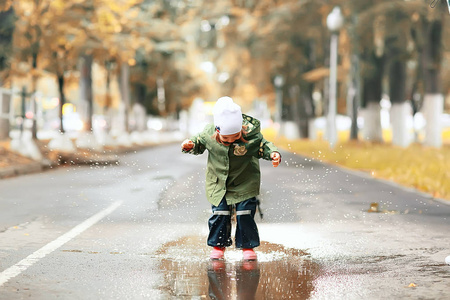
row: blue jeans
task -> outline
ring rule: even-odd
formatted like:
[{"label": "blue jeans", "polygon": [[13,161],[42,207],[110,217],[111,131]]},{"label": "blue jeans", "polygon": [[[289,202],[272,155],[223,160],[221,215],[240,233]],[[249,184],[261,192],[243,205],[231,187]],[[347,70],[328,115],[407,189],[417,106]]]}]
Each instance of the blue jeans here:
[{"label": "blue jeans", "polygon": [[[251,198],[236,204],[236,219],[237,223],[235,235],[235,240],[236,248],[254,248],[260,245],[260,241],[257,226],[254,220],[254,216],[256,211],[256,205],[257,201],[255,197]],[[231,213],[232,207],[231,205],[227,205],[225,197],[224,197],[218,206],[211,205],[213,214],[209,219],[208,223],[210,231],[207,242],[209,246],[227,247],[232,244],[231,235]]]}]

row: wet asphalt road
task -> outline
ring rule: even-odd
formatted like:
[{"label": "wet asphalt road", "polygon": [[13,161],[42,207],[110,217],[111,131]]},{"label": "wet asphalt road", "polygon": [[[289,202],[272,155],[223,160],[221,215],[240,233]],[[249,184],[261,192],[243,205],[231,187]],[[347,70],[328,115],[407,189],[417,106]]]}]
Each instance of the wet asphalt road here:
[{"label": "wet asphalt road", "polygon": [[[444,265],[444,258],[450,254],[450,206],[413,192],[360,175],[283,152],[283,164],[278,168],[272,168],[270,162],[261,161],[262,177],[261,208],[265,218],[256,217],[263,245],[257,248],[258,262],[243,262],[239,251],[233,248],[227,250],[225,262],[208,261],[209,250],[206,244],[207,225],[210,209],[204,195],[204,173],[207,154],[198,157],[181,154],[178,145],[171,144],[121,156],[119,166],[68,166],[38,174],[0,180],[0,299],[208,299],[212,296],[221,299],[450,299],[450,266]],[[378,212],[368,212],[372,203],[378,203]]]}]

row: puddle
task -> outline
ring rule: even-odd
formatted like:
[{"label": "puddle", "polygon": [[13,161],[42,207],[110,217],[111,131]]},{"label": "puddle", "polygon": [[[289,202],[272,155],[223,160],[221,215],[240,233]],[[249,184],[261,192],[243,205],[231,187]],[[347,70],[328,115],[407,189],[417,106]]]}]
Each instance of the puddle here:
[{"label": "puddle", "polygon": [[159,289],[174,298],[211,299],[309,299],[314,289],[314,282],[321,272],[319,265],[313,262],[307,253],[293,249],[288,249],[281,245],[264,242],[256,250],[258,261],[242,261],[242,251],[231,247],[226,251],[225,260],[221,261],[209,261],[210,248],[206,244],[206,237],[196,236],[189,236],[163,245],[156,254],[160,260],[160,269],[163,273],[164,280]]}]

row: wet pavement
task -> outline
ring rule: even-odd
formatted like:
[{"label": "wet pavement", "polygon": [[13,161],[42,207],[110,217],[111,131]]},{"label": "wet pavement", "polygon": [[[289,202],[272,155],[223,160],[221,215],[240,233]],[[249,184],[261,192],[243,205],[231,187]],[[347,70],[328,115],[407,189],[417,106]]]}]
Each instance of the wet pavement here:
[{"label": "wet pavement", "polygon": [[[72,166],[42,173],[0,180],[0,283],[0,299],[272,299],[450,299],[450,266],[444,265],[444,258],[450,254],[450,206],[425,195],[342,169],[326,165],[284,152],[284,163],[278,168],[272,168],[270,162],[261,161],[262,173],[261,208],[265,218],[256,217],[262,243],[257,249],[258,262],[243,262],[241,251],[232,247],[227,250],[224,261],[211,262],[206,244],[207,222],[211,212],[204,195],[204,174],[206,155],[196,157],[180,154],[178,144],[145,150],[122,156],[118,166]],[[44,255],[37,255],[60,239],[64,235],[101,212],[103,217]],[[24,269],[21,262],[31,255],[32,259]],[[9,278],[13,266],[21,271]]]},{"label": "wet pavement", "polygon": [[[314,282],[321,273],[320,266],[312,261],[311,257],[307,253],[294,249],[287,249],[281,245],[263,242],[257,251],[258,261],[248,261],[242,260],[242,252],[238,249],[227,249],[224,260],[211,260],[207,258],[210,250],[205,244],[205,236],[189,236],[163,245],[158,252],[161,259],[161,269],[164,273],[164,282],[160,287],[164,292],[174,298],[195,297],[206,299],[309,299],[314,288]],[[183,245],[182,250],[179,245]]]}]

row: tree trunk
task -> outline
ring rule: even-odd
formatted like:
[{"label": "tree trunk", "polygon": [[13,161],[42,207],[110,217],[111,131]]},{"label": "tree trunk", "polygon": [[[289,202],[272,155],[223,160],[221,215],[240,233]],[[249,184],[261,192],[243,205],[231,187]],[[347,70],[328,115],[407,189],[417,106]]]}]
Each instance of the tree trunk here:
[{"label": "tree trunk", "polygon": [[406,63],[400,60],[396,59],[390,63],[389,70],[389,95],[392,105],[391,112],[392,134],[392,144],[401,147],[406,147],[410,144],[411,138],[407,127],[408,117],[410,114],[410,110],[409,106],[406,102]]},{"label": "tree trunk", "polygon": [[[299,107],[300,109],[299,114],[300,122],[299,126],[300,130],[300,134],[302,138],[309,138],[310,130],[310,124],[315,115],[315,110],[314,103],[312,95],[314,90],[314,84],[312,83],[301,80],[300,82]],[[305,69],[301,69],[302,73],[312,70],[316,68],[317,52],[317,48],[316,43],[313,39],[309,39],[307,45],[306,51],[308,58],[308,62]]]},{"label": "tree trunk", "polygon": [[442,94],[425,94],[424,99],[423,109],[424,115],[426,121],[425,132],[425,139],[424,144],[427,146],[436,147],[438,148],[442,146],[442,136],[441,132],[442,130],[441,117],[443,113],[444,99]]},{"label": "tree trunk", "polygon": [[146,128],[146,110],[144,105],[147,92],[146,86],[138,83],[131,86],[132,93],[132,98],[135,99],[134,104],[130,106],[130,114],[131,118],[130,122],[134,126],[129,130],[134,131],[143,132]]},{"label": "tree trunk", "polygon": [[397,146],[404,147],[408,147],[412,141],[411,132],[409,131],[408,124],[409,117],[411,116],[411,108],[408,102],[404,101],[406,102],[399,103],[393,103],[390,112],[392,128],[392,144]]},{"label": "tree trunk", "polygon": [[304,92],[300,91],[300,125],[299,123],[300,130],[300,134],[302,138],[309,138],[309,127],[310,119],[312,119],[314,112],[312,100],[312,91],[308,90]]},{"label": "tree trunk", "polygon": [[301,138],[309,138],[309,120],[313,117],[314,113],[314,109],[312,101],[312,84],[304,83],[299,86],[301,87],[296,86],[293,95],[295,95],[294,101],[297,101],[297,106],[296,111],[293,112],[298,115],[293,119],[298,123],[300,135]]},{"label": "tree trunk", "polygon": [[85,114],[84,118],[85,126],[85,131],[92,132],[93,128],[92,127],[93,103],[92,88],[92,63],[93,61],[92,56],[88,55],[82,56],[81,65],[80,91],[81,99],[85,108]]},{"label": "tree trunk", "polygon": [[352,54],[352,72],[351,85],[348,89],[348,94],[347,96],[349,100],[347,104],[348,104],[347,111],[351,119],[350,140],[358,140],[358,127],[357,123],[358,113],[358,107],[360,106],[361,98],[361,78],[359,66],[360,64],[360,59],[358,54]]},{"label": "tree trunk", "polygon": [[10,107],[10,103],[11,95],[7,93],[4,93],[0,85],[0,140],[8,139],[9,137],[10,123],[9,119]]},{"label": "tree trunk", "polygon": [[364,120],[364,125],[362,131],[362,135],[364,140],[375,142],[383,142],[382,134],[381,121],[380,110],[381,108],[379,102],[369,102],[365,108],[362,113]]},{"label": "tree trunk", "polygon": [[123,123],[125,132],[129,132],[128,116],[130,109],[130,95],[129,90],[130,92],[129,83],[129,65],[125,62],[121,64],[120,69],[119,84],[121,96],[123,107]]},{"label": "tree trunk", "polygon": [[60,99],[59,113],[60,123],[60,132],[63,133],[65,132],[63,121],[63,107],[66,102],[65,99],[64,89],[64,85],[65,81],[64,80],[64,76],[59,74],[57,78],[58,80],[58,87]]},{"label": "tree trunk", "polygon": [[425,41],[422,56],[422,67],[425,93],[423,106],[425,119],[426,119],[425,136],[424,144],[433,147],[442,147],[442,138],[441,134],[442,130],[441,123],[441,117],[443,113],[443,104],[444,106],[443,96],[441,92],[441,86],[440,67],[442,59],[442,32],[443,20],[435,20],[425,24]]},{"label": "tree trunk", "polygon": [[167,108],[166,97],[165,86],[165,82],[163,78],[162,77],[158,77],[157,80],[157,91],[158,107],[160,114],[160,115],[164,115],[166,112]]},{"label": "tree trunk", "polygon": [[111,69],[110,65],[112,65],[108,62],[105,63],[106,75],[106,85],[104,110],[104,114],[105,116],[107,115],[112,104],[111,91],[111,86],[110,88],[111,82]]},{"label": "tree trunk", "polygon": [[289,112],[290,114],[289,119],[282,123],[282,132],[285,137],[291,140],[298,139],[301,135],[299,131],[300,117],[300,108],[299,85],[294,85],[289,88],[290,109]]},{"label": "tree trunk", "polygon": [[32,123],[32,137],[33,139],[37,139],[37,103],[36,99],[37,83],[38,78],[35,73],[37,70],[37,58],[38,54],[37,51],[33,53],[32,58],[32,64],[31,85],[32,83],[31,90],[31,94],[30,99],[33,116]]},{"label": "tree trunk", "polygon": [[383,59],[375,57],[372,53],[371,64],[372,69],[370,73],[363,78],[363,98],[365,105],[364,119],[363,138],[365,140],[376,142],[383,142],[380,113],[380,107],[379,103],[382,97],[382,86],[383,64]]},{"label": "tree trunk", "polygon": [[144,107],[145,99],[147,94],[147,90],[146,85],[140,84],[139,83],[136,87],[136,98],[137,102],[143,105]]}]

